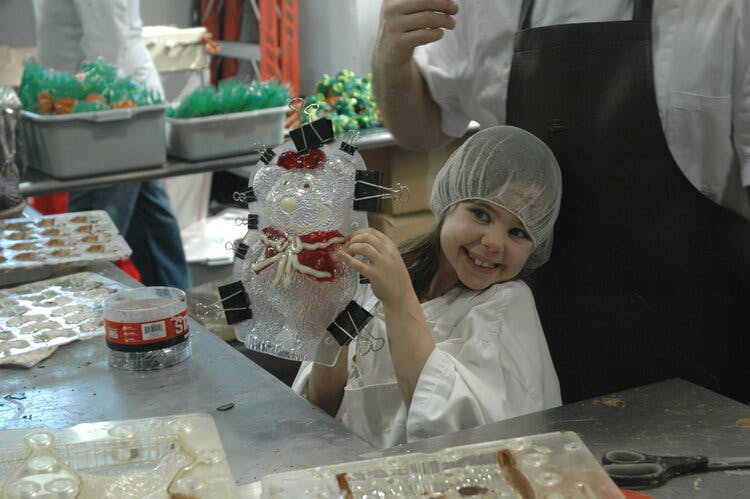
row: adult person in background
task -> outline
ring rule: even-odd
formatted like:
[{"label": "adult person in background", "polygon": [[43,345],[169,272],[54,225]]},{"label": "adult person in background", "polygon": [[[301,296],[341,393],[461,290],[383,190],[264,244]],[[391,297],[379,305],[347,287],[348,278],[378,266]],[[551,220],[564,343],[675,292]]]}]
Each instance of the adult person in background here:
[{"label": "adult person in background", "polygon": [[750,286],[750,203],[746,186],[750,184],[750,3],[743,0],[605,0],[594,2],[549,0],[521,1],[384,0],[379,34],[373,61],[373,88],[386,125],[405,147],[430,148],[463,134],[472,118],[484,126],[508,123],[529,130],[550,145],[562,168],[564,193],[554,250],[549,264],[530,280],[559,377],[565,402],[679,376],[745,402],[750,400],[747,363],[737,361],[736,352],[747,351],[746,329],[750,319],[746,296]]},{"label": "adult person in background", "polygon": [[[99,57],[117,68],[121,76],[127,76],[144,82],[151,88],[163,93],[162,85],[141,33],[142,25],[138,0],[34,0],[38,59],[41,64],[61,71],[78,72],[84,60],[94,60]],[[69,199],[69,211],[77,211],[102,209],[107,211],[133,251],[131,258],[140,273],[144,284],[170,286],[188,290],[191,285],[190,271],[186,262],[178,225],[171,209],[163,180],[149,180],[84,191],[72,192]]]}]

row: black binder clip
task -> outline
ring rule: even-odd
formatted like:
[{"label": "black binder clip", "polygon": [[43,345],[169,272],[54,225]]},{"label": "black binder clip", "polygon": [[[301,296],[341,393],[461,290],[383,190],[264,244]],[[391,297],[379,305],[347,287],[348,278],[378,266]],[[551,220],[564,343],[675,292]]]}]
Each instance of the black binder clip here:
[{"label": "black binder clip", "polygon": [[259,223],[259,215],[255,214],[248,214],[247,217],[236,217],[235,220],[236,225],[240,226],[246,224],[249,230],[257,230]]},{"label": "black binder clip", "polygon": [[250,300],[240,280],[226,285],[218,287],[218,291],[221,298],[220,300],[224,305],[221,309],[224,313],[228,324],[235,324],[248,319],[252,318],[252,312],[250,308]]},{"label": "black binder clip", "polygon": [[274,157],[276,153],[271,149],[269,149],[258,141],[254,141],[253,147],[260,157],[259,158],[260,161],[267,165],[269,165],[271,161]]},{"label": "black binder clip", "polygon": [[241,259],[245,259],[246,256],[249,248],[249,246],[245,244],[240,242],[236,247],[234,253],[235,257]]},{"label": "black binder clip", "polygon": [[358,141],[360,135],[358,130],[350,130],[345,138],[341,143],[339,148],[343,151],[350,155],[354,155],[357,150],[356,142]]},{"label": "black binder clip", "polygon": [[[289,107],[298,113],[301,126],[289,132],[298,153],[305,153],[312,149],[321,147],[326,143],[334,142],[333,123],[325,117],[313,120],[317,116],[318,104],[311,104],[303,108],[304,103],[304,99],[300,98],[295,98],[290,102]],[[303,114],[307,115],[308,124],[303,124],[304,122]]]},{"label": "black binder clip", "polygon": [[326,143],[334,142],[333,123],[328,119],[323,117],[302,126],[289,132],[296,148],[299,153],[304,153],[314,148],[322,147]]},{"label": "black binder clip", "polygon": [[245,259],[246,256],[249,249],[249,246],[245,244],[239,239],[232,242],[228,241],[225,244],[225,249],[232,251],[235,257],[241,259]]},{"label": "black binder clip", "polygon": [[346,307],[327,328],[328,331],[334,338],[340,346],[344,346],[348,344],[357,336],[359,332],[372,318],[371,314],[352,299]]},{"label": "black binder clip", "polygon": [[257,214],[248,214],[247,219],[247,226],[249,230],[256,230],[258,229],[259,221],[259,215]]},{"label": "black binder clip", "polygon": [[375,170],[357,170],[355,174],[355,188],[353,206],[353,210],[375,212],[380,211],[382,199],[391,199],[395,202],[402,203],[408,202],[409,196],[409,188],[397,182],[392,188],[381,185],[383,176],[382,172]]},{"label": "black binder clip", "polygon": [[375,212],[380,211],[382,194],[381,195],[383,173],[376,170],[356,170],[355,175],[355,186],[353,208],[355,210],[362,211]]}]

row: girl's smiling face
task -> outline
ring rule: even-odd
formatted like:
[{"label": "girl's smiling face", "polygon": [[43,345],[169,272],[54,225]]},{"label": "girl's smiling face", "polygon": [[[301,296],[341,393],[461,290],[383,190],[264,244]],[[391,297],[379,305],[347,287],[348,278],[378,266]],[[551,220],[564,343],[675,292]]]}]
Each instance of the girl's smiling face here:
[{"label": "girl's smiling face", "polygon": [[440,241],[442,253],[439,268],[434,280],[447,284],[452,280],[454,285],[459,281],[469,288],[475,290],[482,290],[496,283],[510,280],[517,276],[523,268],[533,250],[533,241],[517,216],[501,207],[479,200],[472,200],[458,203],[450,208],[444,220],[440,234]]}]

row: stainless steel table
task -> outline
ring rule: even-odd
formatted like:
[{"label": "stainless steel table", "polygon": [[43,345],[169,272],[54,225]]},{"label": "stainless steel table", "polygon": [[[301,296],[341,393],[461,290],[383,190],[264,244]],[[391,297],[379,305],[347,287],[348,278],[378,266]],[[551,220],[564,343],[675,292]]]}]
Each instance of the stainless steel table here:
[{"label": "stainless steel table", "polygon": [[[218,171],[254,165],[259,158],[258,154],[251,154],[193,162],[170,158],[162,165],[151,165],[151,168],[72,179],[56,179],[43,172],[33,169],[28,169],[24,174],[19,187],[22,194],[30,196],[66,191],[83,190],[114,185],[120,183],[132,182],[198,173]],[[396,143],[391,133],[384,127],[361,130],[361,136],[357,144],[358,149],[366,149],[392,145]]]},{"label": "stainless steel table", "polygon": [[[205,412],[213,415],[236,481],[241,485],[257,480],[266,474],[322,464],[355,460],[361,454],[373,450],[370,446],[346,430],[329,416],[294,393],[289,388],[221,340],[191,320],[192,357],[180,364],[159,371],[141,372],[122,371],[108,367],[108,350],[102,337],[87,341],[77,341],[59,348],[53,355],[32,369],[0,367],[0,428],[67,427],[78,423],[172,415],[184,413]],[[139,285],[110,263],[89,269],[128,284]],[[3,394],[24,392],[25,400],[3,400]],[[216,408],[232,401],[235,408],[220,413]]]},{"label": "stainless steel table", "polygon": [[[568,430],[577,432],[593,454],[600,459],[604,452],[615,449],[637,450],[653,454],[694,455],[700,454],[711,457],[750,456],[750,427],[742,426],[741,420],[750,418],[750,407],[683,380],[674,379],[628,390],[480,427],[368,454],[367,457],[400,454],[408,452],[433,452],[447,447],[549,432]],[[750,469],[697,474],[674,478],[659,488],[642,491],[658,499],[707,498],[750,498]]]}]

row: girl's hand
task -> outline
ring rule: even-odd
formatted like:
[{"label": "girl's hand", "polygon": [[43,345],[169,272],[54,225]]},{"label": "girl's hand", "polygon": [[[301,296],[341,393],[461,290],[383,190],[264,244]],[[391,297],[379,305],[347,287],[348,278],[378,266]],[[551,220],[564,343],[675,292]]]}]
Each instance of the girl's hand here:
[{"label": "girl's hand", "polygon": [[[341,259],[370,280],[372,290],[382,303],[392,363],[402,397],[408,408],[410,404],[422,370],[425,364],[435,347],[435,343],[426,321],[422,307],[415,293],[406,267],[396,245],[385,235],[375,229],[370,228],[351,233],[347,246],[337,253]],[[359,261],[355,256],[366,257],[366,262]]]},{"label": "girl's hand", "polygon": [[415,48],[439,40],[443,35],[443,29],[452,29],[456,26],[452,16],[456,14],[458,10],[457,4],[452,0],[384,0],[382,10],[380,27],[378,37],[376,54],[386,59],[385,65],[391,67],[399,66],[409,61]]},{"label": "girl's hand", "polygon": [[[399,303],[409,292],[414,293],[410,277],[397,247],[389,238],[382,233],[371,228],[353,232],[349,237],[348,243],[337,254],[342,260],[370,280],[373,292],[386,306]],[[366,261],[358,260],[355,256],[365,257]]]}]

